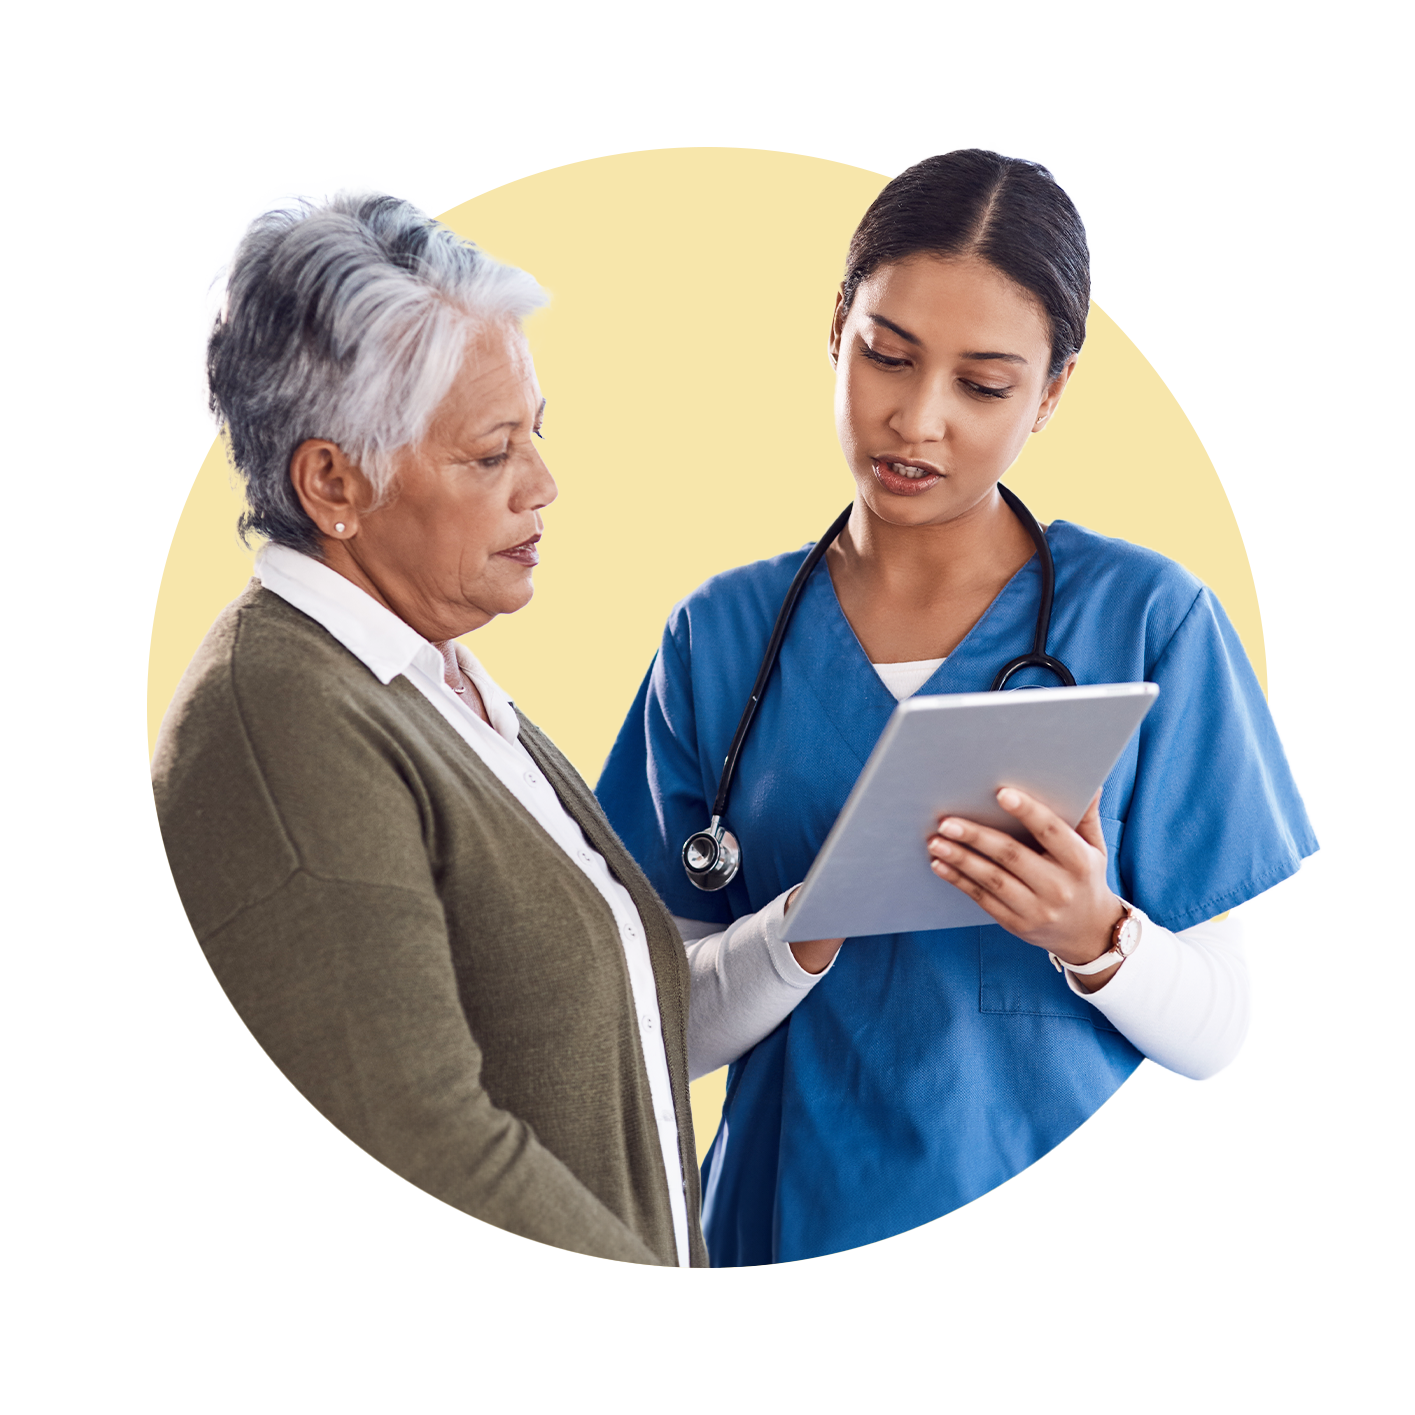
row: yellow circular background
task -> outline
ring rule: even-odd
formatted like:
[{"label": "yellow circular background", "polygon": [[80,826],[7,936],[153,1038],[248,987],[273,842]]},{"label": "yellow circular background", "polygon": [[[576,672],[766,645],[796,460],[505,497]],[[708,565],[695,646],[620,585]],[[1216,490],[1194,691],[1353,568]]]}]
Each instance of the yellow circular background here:
[{"label": "yellow circular background", "polygon": [[[249,579],[251,554],[232,532],[239,503],[225,459],[191,398],[200,287],[251,203],[277,184],[360,172],[421,202],[493,255],[529,270],[554,297],[527,325],[548,407],[542,451],[557,480],[532,607],[475,633],[469,647],[592,782],[653,654],[670,606],[712,573],[813,540],[853,492],[834,433],[825,336],[850,230],[889,175],[945,143],[929,147],[168,147],[149,149],[150,734],[208,625]],[[1091,232],[1096,294],[1087,346],[1057,416],[1008,477],[1042,522],[1060,516],[1172,555],[1218,591],[1265,686],[1268,672],[1268,151],[1263,147],[1043,147],[1008,150],[1048,162],[1079,203]],[[351,1145],[283,1080],[224,1000],[185,923],[152,825],[150,898],[149,1264],[158,1268],[480,1268],[484,1266],[609,1266],[507,1235],[428,1198]],[[1268,1265],[1268,908],[1264,899],[1242,909],[1255,982],[1255,1023],[1238,1063],[1201,1088],[1147,1063],[1078,1134],[1009,1184],[934,1225],[808,1265],[979,1268],[1258,1268]],[[699,1151],[713,1138],[725,1072],[692,1085]]]}]

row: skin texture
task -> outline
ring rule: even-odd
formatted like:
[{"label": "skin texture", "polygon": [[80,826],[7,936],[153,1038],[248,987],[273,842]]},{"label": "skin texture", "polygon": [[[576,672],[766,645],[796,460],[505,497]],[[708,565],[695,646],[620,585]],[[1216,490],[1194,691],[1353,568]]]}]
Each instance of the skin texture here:
[{"label": "skin texture", "polygon": [[[838,295],[828,349],[837,373],[835,404],[838,436],[858,489],[850,521],[825,558],[842,609],[871,662],[904,662],[948,655],[1035,550],[1029,536],[999,496],[996,483],[1054,413],[1077,361],[1072,357],[1055,378],[1047,378],[1051,339],[1045,312],[1031,294],[979,258],[917,256],[883,267],[859,285],[848,313]],[[1107,950],[1124,908],[1105,885],[1105,851],[1094,801],[1076,831],[1022,792],[1002,791],[998,802],[1030,829],[1040,853],[975,823],[946,818],[928,844],[931,868],[966,892],[1011,933],[1074,964],[1090,962]],[[836,954],[838,940],[791,946],[807,971],[821,971]],[[1076,981],[1093,992],[1113,976],[1112,969]],[[926,471],[912,481],[888,470],[902,462]]]},{"label": "skin texture", "polygon": [[[434,415],[421,442],[396,453],[394,489],[382,505],[376,505],[371,483],[335,442],[311,438],[296,449],[290,463],[291,484],[320,533],[325,563],[377,600],[432,643],[442,645],[530,602],[542,524],[539,511],[556,497],[556,485],[535,447],[544,406],[525,336],[515,323],[494,323],[469,338],[462,368]],[[473,685],[468,684],[467,701],[486,719],[485,710]]]}]

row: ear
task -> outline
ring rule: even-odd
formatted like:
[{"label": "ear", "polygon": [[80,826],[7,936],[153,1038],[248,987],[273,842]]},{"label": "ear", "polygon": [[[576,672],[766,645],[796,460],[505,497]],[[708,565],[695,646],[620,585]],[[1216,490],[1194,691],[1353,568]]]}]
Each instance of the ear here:
[{"label": "ear", "polygon": [[842,287],[836,294],[828,343],[828,355],[833,368],[837,366],[841,345],[844,321],[844,292]]},{"label": "ear", "polygon": [[1072,355],[1063,368],[1048,385],[1037,411],[1032,432],[1036,433],[1041,431],[1053,415],[1076,367],[1078,355]]},{"label": "ear", "polygon": [[373,503],[372,490],[362,471],[348,458],[337,444],[323,439],[309,439],[299,445],[291,457],[289,472],[291,484],[303,508],[323,538],[346,541],[357,535],[361,515]]}]

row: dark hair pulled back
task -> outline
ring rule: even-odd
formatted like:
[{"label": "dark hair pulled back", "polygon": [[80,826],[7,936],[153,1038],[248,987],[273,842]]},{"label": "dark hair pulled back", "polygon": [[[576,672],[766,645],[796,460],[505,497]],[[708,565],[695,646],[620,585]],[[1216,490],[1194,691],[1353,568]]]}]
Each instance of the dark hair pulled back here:
[{"label": "dark hair pulled back", "polygon": [[873,201],[851,239],[843,288],[843,313],[848,311],[859,285],[880,267],[920,253],[944,257],[977,256],[1033,295],[1044,309],[1050,326],[1051,356],[1048,378],[1054,378],[1084,343],[1090,295],[1089,256],[1084,227],[1074,205],[1045,166],[985,150],[966,149],[926,158],[894,178]]}]

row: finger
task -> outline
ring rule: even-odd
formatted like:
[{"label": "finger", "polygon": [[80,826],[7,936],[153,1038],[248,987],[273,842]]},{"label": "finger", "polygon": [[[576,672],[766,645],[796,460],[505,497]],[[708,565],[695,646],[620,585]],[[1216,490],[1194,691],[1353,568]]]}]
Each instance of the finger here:
[{"label": "finger", "polygon": [[[954,841],[936,835],[929,841],[929,853],[934,863],[943,865],[992,897],[1014,914],[1033,912],[1040,901],[1037,893],[1023,881],[987,856],[977,853]],[[1032,852],[1026,851],[1034,859],[1040,859]],[[1056,866],[1047,866],[1052,872],[1056,873]]]},{"label": "finger", "polygon": [[1014,788],[1004,787],[997,794],[998,803],[1025,826],[1045,852],[1069,873],[1080,873],[1090,865],[1090,846],[1053,811],[1026,793]]},{"label": "finger", "polygon": [[1044,888],[1056,865],[1037,852],[1006,833],[963,818],[946,817],[940,820],[938,833],[930,839],[931,853],[938,854],[933,842],[951,842],[963,845],[990,859],[1034,890]]},{"label": "finger", "polygon": [[931,858],[930,865],[938,877],[953,885],[977,903],[1003,927],[1015,932],[1024,926],[1020,916],[1003,901],[985,889],[975,880],[955,869],[945,861]]},{"label": "finger", "polygon": [[1107,847],[1100,822],[1099,807],[1101,793],[1099,789],[1088,805],[1085,813],[1076,828],[1076,833],[1091,846],[1103,855],[1107,855]]}]

